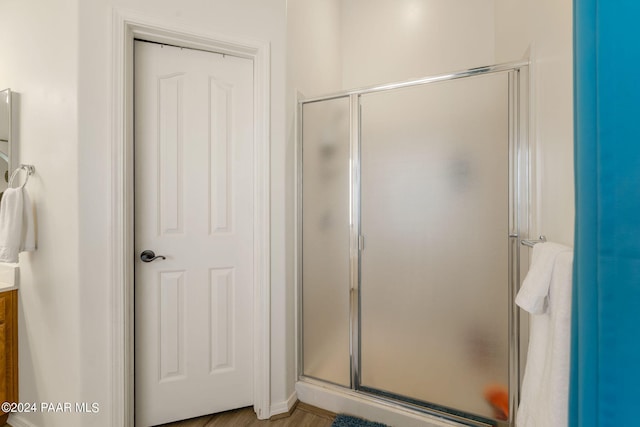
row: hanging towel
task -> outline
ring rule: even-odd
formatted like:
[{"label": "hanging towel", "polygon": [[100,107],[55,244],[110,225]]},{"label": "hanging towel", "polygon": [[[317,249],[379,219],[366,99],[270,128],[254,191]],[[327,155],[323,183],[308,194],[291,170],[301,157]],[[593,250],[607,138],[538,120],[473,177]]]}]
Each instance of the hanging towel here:
[{"label": "hanging towel", "polygon": [[540,314],[546,312],[551,277],[556,256],[561,252],[570,251],[571,249],[562,245],[550,242],[539,243],[534,246],[532,260],[528,273],[519,292],[516,297],[515,303],[531,314]]},{"label": "hanging towel", "polygon": [[35,250],[35,239],[33,213],[31,202],[24,188],[9,188],[4,192],[0,206],[0,262],[14,263],[18,263],[18,253],[22,251],[31,251]]},{"label": "hanging towel", "polygon": [[517,304],[531,313],[529,344],[525,373],[522,386],[521,399],[516,418],[516,427],[566,427],[568,423],[568,407],[571,329],[571,300],[573,253],[570,248],[551,243],[542,243],[535,246],[531,268],[516,299]]}]

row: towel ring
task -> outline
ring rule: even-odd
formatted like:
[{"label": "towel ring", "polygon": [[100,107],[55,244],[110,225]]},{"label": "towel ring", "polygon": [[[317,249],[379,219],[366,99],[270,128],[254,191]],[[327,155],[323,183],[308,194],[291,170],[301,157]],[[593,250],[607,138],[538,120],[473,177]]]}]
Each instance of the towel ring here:
[{"label": "towel ring", "polygon": [[16,188],[24,188],[28,181],[30,176],[35,172],[35,169],[33,165],[21,164],[14,171],[11,175],[11,176],[8,183],[8,187],[12,189],[13,182],[18,173],[22,170],[26,171],[26,175],[24,183],[19,187]]}]

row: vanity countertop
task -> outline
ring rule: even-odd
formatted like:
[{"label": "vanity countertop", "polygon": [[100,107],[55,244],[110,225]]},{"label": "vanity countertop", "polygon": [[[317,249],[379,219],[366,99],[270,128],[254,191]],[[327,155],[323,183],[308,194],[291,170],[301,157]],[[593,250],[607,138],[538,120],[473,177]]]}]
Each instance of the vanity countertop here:
[{"label": "vanity countertop", "polygon": [[18,289],[18,277],[19,267],[16,265],[8,264],[4,264],[0,263],[0,292],[3,292]]}]

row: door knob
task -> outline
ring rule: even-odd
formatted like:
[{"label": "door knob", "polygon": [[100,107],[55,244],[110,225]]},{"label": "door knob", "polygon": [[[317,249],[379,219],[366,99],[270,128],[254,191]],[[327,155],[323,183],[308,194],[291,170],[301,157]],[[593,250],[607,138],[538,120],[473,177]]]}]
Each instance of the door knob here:
[{"label": "door knob", "polygon": [[160,255],[156,256],[153,250],[144,250],[140,255],[140,259],[144,262],[148,263],[160,258],[164,260],[167,257]]}]

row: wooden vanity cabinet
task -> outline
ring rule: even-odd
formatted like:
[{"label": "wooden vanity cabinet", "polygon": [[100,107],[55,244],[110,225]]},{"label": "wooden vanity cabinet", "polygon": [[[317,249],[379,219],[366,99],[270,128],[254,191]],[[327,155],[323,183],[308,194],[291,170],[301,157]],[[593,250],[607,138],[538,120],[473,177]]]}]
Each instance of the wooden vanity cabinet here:
[{"label": "wooden vanity cabinet", "polygon": [[[18,305],[17,307],[18,297],[17,290],[11,290],[9,291],[0,292],[0,403],[5,402],[18,402]],[[7,421],[9,414],[5,413],[0,410],[0,426],[3,426]]]}]

